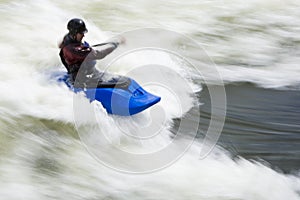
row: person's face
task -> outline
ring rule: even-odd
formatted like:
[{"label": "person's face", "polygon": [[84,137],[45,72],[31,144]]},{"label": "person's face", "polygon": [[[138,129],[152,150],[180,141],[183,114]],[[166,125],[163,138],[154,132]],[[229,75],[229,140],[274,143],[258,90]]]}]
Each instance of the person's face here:
[{"label": "person's face", "polygon": [[79,42],[81,42],[84,36],[84,33],[77,33],[75,36],[76,40]]}]

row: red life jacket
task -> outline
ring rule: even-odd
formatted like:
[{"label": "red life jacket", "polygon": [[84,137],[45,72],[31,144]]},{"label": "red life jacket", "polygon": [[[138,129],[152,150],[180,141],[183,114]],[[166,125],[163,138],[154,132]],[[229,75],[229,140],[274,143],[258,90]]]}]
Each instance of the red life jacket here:
[{"label": "red life jacket", "polygon": [[60,46],[61,50],[59,54],[62,62],[68,71],[69,75],[70,74],[76,75],[82,63],[85,59],[88,54],[92,51],[92,48],[87,45],[83,44],[82,43],[75,40],[68,34],[64,37],[62,44]]}]

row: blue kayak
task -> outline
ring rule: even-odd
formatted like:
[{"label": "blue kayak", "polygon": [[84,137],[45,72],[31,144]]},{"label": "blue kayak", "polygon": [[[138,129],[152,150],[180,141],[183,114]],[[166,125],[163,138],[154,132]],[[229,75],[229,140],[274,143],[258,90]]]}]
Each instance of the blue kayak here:
[{"label": "blue kayak", "polygon": [[69,88],[75,92],[84,92],[87,98],[91,101],[96,100],[100,102],[110,115],[111,114],[125,116],[133,115],[143,111],[146,109],[159,102],[161,98],[148,92],[141,87],[136,81],[130,78],[123,76],[114,76],[104,81],[98,78],[95,83],[95,79],[90,79],[94,81],[85,81],[85,83],[71,83],[69,76],[65,71],[58,79],[59,82],[64,82]]}]

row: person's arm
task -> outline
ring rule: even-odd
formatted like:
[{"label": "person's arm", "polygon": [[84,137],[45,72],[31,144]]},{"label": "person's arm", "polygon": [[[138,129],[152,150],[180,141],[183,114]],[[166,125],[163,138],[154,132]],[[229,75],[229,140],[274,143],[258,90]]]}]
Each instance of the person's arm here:
[{"label": "person's arm", "polygon": [[105,57],[117,48],[119,44],[118,42],[113,42],[111,43],[110,43],[104,46],[103,49],[99,50],[95,50],[93,49],[90,54],[89,57],[89,58],[94,60],[95,59],[103,59]]}]

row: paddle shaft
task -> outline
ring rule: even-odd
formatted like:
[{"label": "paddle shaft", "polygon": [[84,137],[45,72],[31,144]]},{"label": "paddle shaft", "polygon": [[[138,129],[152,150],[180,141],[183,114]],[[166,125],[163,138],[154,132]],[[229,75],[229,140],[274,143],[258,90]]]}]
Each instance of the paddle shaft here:
[{"label": "paddle shaft", "polygon": [[116,45],[116,43],[114,42],[107,42],[103,43],[92,45],[92,47],[96,47],[105,45],[110,44]]}]

